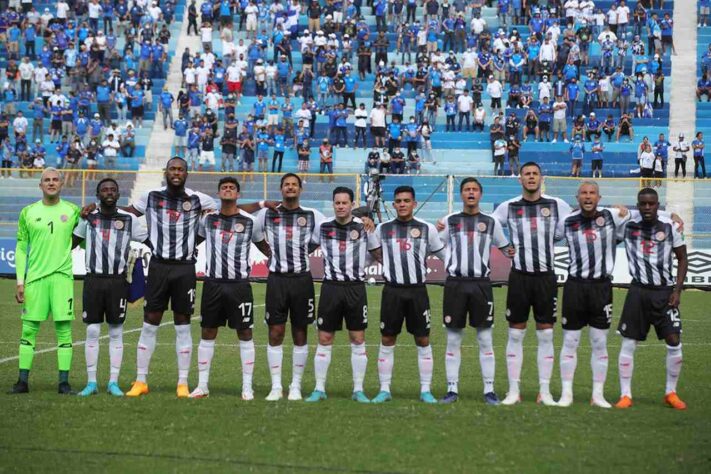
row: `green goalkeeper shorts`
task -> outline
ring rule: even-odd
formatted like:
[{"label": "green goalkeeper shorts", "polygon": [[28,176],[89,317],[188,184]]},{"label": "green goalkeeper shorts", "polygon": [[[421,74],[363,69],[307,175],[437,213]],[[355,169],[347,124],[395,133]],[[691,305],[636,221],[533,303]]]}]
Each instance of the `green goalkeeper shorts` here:
[{"label": "green goalkeeper shorts", "polygon": [[73,278],[60,273],[55,273],[25,285],[25,300],[22,311],[22,320],[45,322],[51,314],[54,321],[70,321],[74,319],[74,286]]}]

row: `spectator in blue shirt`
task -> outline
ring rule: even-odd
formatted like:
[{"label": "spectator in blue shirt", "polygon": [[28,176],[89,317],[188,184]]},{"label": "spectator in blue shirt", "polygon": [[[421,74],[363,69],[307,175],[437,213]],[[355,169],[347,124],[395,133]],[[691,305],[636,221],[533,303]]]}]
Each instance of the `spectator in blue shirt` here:
[{"label": "spectator in blue shirt", "polygon": [[697,132],[696,137],[691,144],[693,152],[694,166],[694,178],[706,179],[706,174],[704,156],[704,151],[705,145],[702,132]]},{"label": "spectator in blue shirt", "polygon": [[603,156],[604,146],[599,135],[597,135],[594,139],[591,150],[592,154],[592,178],[602,178]]},{"label": "spectator in blue shirt", "polygon": [[183,115],[181,113],[176,121],[172,122],[172,127],[175,132],[175,139],[174,141],[175,151],[178,156],[184,157],[186,156],[188,124]]},{"label": "spectator in blue shirt", "polygon": [[580,135],[576,135],[573,142],[570,147],[569,151],[570,151],[572,161],[571,176],[574,177],[579,177],[582,166],[583,159],[583,155],[585,151],[585,146],[581,139]]}]

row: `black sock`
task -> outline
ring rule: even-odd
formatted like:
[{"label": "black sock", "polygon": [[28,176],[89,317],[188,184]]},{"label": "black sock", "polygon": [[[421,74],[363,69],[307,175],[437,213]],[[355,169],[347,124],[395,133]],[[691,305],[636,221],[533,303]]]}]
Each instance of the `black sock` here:
[{"label": "black sock", "polygon": [[59,374],[59,383],[68,383],[69,375],[69,371],[61,371],[60,369]]},{"label": "black sock", "polygon": [[22,382],[26,383],[28,382],[29,374],[29,369],[20,369],[19,372],[19,380]]}]

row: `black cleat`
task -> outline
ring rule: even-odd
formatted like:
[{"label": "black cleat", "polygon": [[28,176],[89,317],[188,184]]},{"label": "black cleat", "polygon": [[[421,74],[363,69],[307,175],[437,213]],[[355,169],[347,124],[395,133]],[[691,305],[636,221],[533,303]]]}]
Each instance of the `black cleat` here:
[{"label": "black cleat", "polygon": [[58,393],[61,395],[72,395],[76,394],[72,391],[70,384],[67,382],[60,382],[58,386]]},{"label": "black cleat", "polygon": [[18,380],[16,384],[14,384],[12,388],[8,393],[9,394],[20,394],[29,393],[29,387],[28,383],[21,380]]}]

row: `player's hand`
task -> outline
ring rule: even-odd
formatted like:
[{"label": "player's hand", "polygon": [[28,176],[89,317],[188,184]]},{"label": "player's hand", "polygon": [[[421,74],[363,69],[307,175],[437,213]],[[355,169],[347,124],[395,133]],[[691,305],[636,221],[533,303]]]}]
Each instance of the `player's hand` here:
[{"label": "player's hand", "polygon": [[672,308],[676,308],[679,306],[680,302],[680,295],[681,297],[680,291],[679,291],[675,289],[672,293],[669,298],[668,305]]},{"label": "player's hand", "polygon": [[677,214],[675,213],[671,213],[671,218],[673,222],[677,224],[679,233],[683,233],[684,231],[684,222],[682,218]]},{"label": "player's hand", "polygon": [[16,295],[15,295],[17,303],[21,303],[20,304],[24,303],[25,299],[25,289],[24,284],[18,284],[16,287]]},{"label": "player's hand", "polygon": [[438,219],[436,223],[436,228],[439,233],[445,229],[445,225],[442,219]]},{"label": "player's hand", "polygon": [[367,233],[372,233],[375,229],[375,224],[371,218],[363,216],[365,217],[361,217],[361,219],[364,225],[364,229],[365,229]]},{"label": "player's hand", "polygon": [[81,218],[86,219],[90,213],[92,213],[97,207],[96,203],[90,203],[82,208],[80,212],[80,214]]},{"label": "player's hand", "polygon": [[513,245],[509,245],[505,250],[504,253],[507,257],[512,258],[515,256],[516,252],[515,248]]},{"label": "player's hand", "polygon": [[621,218],[625,218],[629,213],[629,209],[625,206],[621,205],[614,205],[613,208],[617,209]]},{"label": "player's hand", "polygon": [[269,209],[272,210],[276,210],[281,203],[281,201],[264,200],[264,207]]}]

